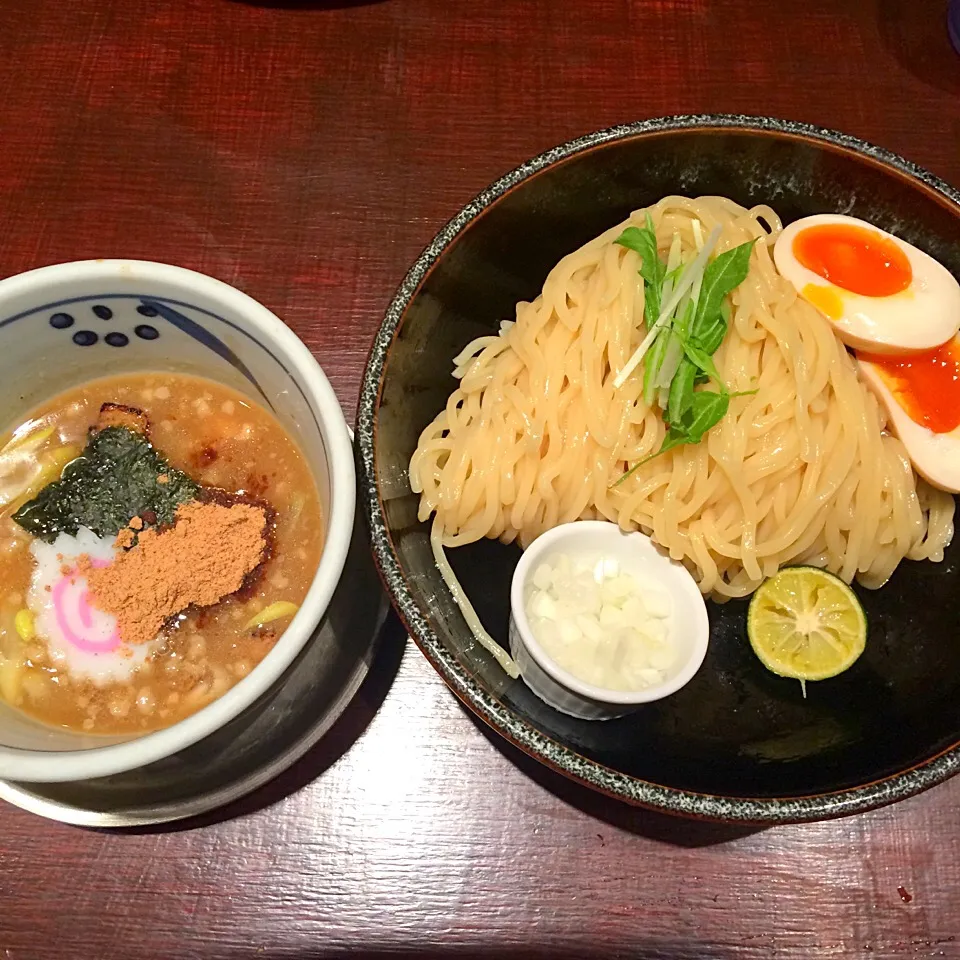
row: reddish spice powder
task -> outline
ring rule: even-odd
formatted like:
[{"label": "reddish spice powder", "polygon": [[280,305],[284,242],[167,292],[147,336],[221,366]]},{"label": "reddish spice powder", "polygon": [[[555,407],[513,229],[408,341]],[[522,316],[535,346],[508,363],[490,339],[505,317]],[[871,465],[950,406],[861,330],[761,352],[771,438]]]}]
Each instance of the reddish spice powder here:
[{"label": "reddish spice powder", "polygon": [[127,528],[120,531],[115,541],[115,545],[125,550],[129,549],[136,544],[138,532],[142,530],[144,526],[143,520],[138,516],[130,520]]},{"label": "reddish spice powder", "polygon": [[120,531],[115,540],[115,545],[120,548],[126,550],[133,546],[136,541],[136,532],[132,529],[128,527]]},{"label": "reddish spice powder", "polygon": [[[163,530],[149,529],[139,533],[137,544],[121,554],[107,567],[95,567],[89,557],[82,557],[77,569],[87,579],[94,606],[117,617],[121,637],[126,643],[137,644],[154,640],[170,617],[193,605],[210,606],[240,589],[245,578],[262,562],[267,545],[267,512],[262,506],[245,503],[192,502],[179,506],[172,526]],[[129,539],[122,530],[116,541],[123,548]]]}]

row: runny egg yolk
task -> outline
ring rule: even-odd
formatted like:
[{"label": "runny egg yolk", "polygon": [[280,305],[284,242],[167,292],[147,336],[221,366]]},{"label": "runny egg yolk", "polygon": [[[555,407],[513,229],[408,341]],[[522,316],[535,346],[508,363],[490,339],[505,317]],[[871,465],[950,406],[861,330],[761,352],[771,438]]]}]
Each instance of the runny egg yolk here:
[{"label": "runny egg yolk", "polygon": [[947,433],[960,426],[960,342],[955,338],[932,351],[899,357],[859,354],[862,359],[875,364],[884,381],[901,407],[913,421],[935,433]]},{"label": "runny egg yolk", "polygon": [[912,266],[906,255],[894,241],[870,229],[849,223],[824,223],[801,230],[793,240],[792,248],[794,256],[805,267],[837,287],[865,296],[884,297],[900,293],[909,287],[913,278]]}]

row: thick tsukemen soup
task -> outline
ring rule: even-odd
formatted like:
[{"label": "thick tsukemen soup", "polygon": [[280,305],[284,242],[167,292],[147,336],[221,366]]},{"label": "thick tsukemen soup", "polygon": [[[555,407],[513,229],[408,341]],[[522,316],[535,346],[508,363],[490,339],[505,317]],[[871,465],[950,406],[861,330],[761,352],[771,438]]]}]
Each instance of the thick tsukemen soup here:
[{"label": "thick tsukemen soup", "polygon": [[38,409],[0,441],[0,698],[39,721],[80,732],[109,735],[140,733],[170,725],[202,708],[248,674],[267,654],[303,600],[318,566],[322,543],[321,509],[314,481],[298,446],[270,414],[233,390],[195,377],[143,372],[96,381],[63,394]]}]

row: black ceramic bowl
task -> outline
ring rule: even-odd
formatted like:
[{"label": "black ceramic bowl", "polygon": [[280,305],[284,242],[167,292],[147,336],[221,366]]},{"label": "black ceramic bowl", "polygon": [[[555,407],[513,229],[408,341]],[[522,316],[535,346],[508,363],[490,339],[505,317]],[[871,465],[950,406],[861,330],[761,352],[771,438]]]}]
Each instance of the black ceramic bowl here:
[{"label": "black ceramic bowl", "polygon": [[[536,297],[549,270],[562,256],[664,194],[723,194],[745,205],[769,202],[786,221],[820,212],[844,212],[867,219],[922,248],[960,276],[960,193],[904,160],[842,134],[780,120],[698,115],[654,120],[592,134],[549,151],[502,178],[456,215],[414,264],[389,309],[373,349],[363,386],[358,427],[364,506],[370,521],[376,558],[395,604],[421,649],[458,696],[501,734],[533,756],[591,786],[630,802],[686,815],[733,821],[802,821],[862,811],[918,792],[960,770],[960,542],[940,564],[905,562],[880,592],[858,590],[871,623],[866,653],[839,678],[808,685],[805,700],[799,684],[768,673],[745,641],[745,602],[710,607],[711,641],[706,661],[695,679],[679,693],[619,720],[593,722],[571,719],[540,702],[521,681],[511,681],[474,641],[432,561],[426,525],[419,524],[406,470],[420,432],[442,407],[454,387],[450,360],[468,341],[513,316],[515,301]],[[493,541],[449,551],[454,568],[492,635],[506,644],[509,584],[519,550]]]}]

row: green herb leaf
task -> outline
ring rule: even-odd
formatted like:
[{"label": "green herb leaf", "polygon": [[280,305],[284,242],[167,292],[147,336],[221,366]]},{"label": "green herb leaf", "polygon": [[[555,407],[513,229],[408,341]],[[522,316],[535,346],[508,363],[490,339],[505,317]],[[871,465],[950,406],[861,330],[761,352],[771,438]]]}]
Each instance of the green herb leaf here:
[{"label": "green herb leaf", "polygon": [[[653,323],[647,322],[647,334],[626,363],[619,371],[614,379],[614,386],[619,389],[642,361],[663,326],[672,321],[677,307],[688,294],[692,286],[698,284],[702,277],[710,254],[720,233],[720,227],[717,225],[692,261],[684,266],[675,286],[672,283],[670,291],[665,284],[660,292],[661,299],[666,301],[659,311],[657,318]],[[652,224],[648,215],[647,220],[647,229],[652,233]],[[671,247],[671,254],[677,248]]]},{"label": "green herb leaf", "polygon": [[755,241],[751,240],[720,255],[708,265],[704,271],[696,317],[692,331],[693,335],[699,335],[701,328],[712,322],[721,310],[725,297],[745,280],[749,269],[749,262]]},{"label": "green herb leaf", "polygon": [[671,427],[668,430],[658,450],[637,462],[614,483],[610,486],[614,487],[618,486],[622,483],[638,469],[647,463],[674,447],[690,442],[684,432]]},{"label": "green herb leaf", "polygon": [[672,269],[665,272],[663,279],[665,283],[670,282],[671,284],[675,283],[682,273],[685,268],[685,264],[681,263]]},{"label": "green herb leaf", "polygon": [[665,272],[665,268],[658,258],[655,232],[648,227],[640,228],[632,226],[626,228],[614,242],[636,252],[641,256],[641,276],[644,272],[651,273],[651,282],[653,282],[652,270],[657,269],[650,260],[656,260],[660,270]]},{"label": "green herb leaf", "polygon": [[682,427],[689,438],[686,442],[699,443],[703,437],[728,411],[730,398],[728,393],[719,393],[711,391],[701,391],[694,394],[690,405],[682,421]]},{"label": "green herb leaf", "polygon": [[645,228],[627,227],[615,242],[638,253],[641,259],[639,272],[645,283],[645,295],[644,316],[648,331],[659,317],[661,306],[661,292],[666,273],[666,266],[659,258],[656,235],[652,220],[648,213]]},{"label": "green herb leaf", "polygon": [[648,407],[653,404],[656,392],[658,375],[670,338],[670,332],[668,328],[662,328],[648,354],[644,369],[644,382],[643,391],[644,401]]},{"label": "green herb leaf", "polygon": [[717,314],[712,321],[706,321],[696,335],[696,340],[700,348],[710,355],[714,354],[719,347],[727,333],[728,325],[721,315]]},{"label": "green herb leaf", "polygon": [[650,460],[675,447],[689,442],[688,436],[684,431],[671,426],[668,430],[660,447],[656,453],[651,455],[645,459]]},{"label": "green herb leaf", "polygon": [[672,448],[686,444],[699,443],[703,437],[728,411],[730,395],[706,391],[702,391],[694,394],[692,400],[686,409],[682,423],[677,425],[671,424],[658,450],[637,462],[611,486],[615,487],[621,484],[639,468]]},{"label": "green herb leaf", "polygon": [[[684,353],[665,393],[661,386],[660,401],[667,400],[663,415],[669,429],[659,450],[632,466],[613,486],[620,484],[638,468],[660,454],[679,445],[700,442],[708,431],[727,414],[731,397],[712,358],[727,333],[731,312],[725,297],[746,278],[754,240],[723,253],[704,267],[696,304],[691,298],[676,316],[670,317],[651,345],[644,374],[644,399],[648,405],[653,403],[658,387],[670,373],[659,376],[671,340],[678,338]],[[656,312],[653,317],[644,309],[648,328],[659,318],[664,279],[671,279],[676,270],[668,273],[658,257],[654,229],[648,214],[646,229],[628,228],[616,242],[637,251],[642,259],[641,273],[645,281],[646,304],[652,307],[651,286],[656,285]],[[695,385],[711,378],[719,385],[719,391],[695,391]]]},{"label": "green herb leaf", "polygon": [[685,355],[697,368],[705,373],[721,386],[721,393],[728,393],[710,354],[703,349],[691,338],[683,338],[682,343]]},{"label": "green herb leaf", "polygon": [[682,312],[678,318],[678,322],[674,325],[677,332],[683,337],[689,335],[695,314],[696,310],[696,302],[691,298],[686,304]]},{"label": "green herb leaf", "polygon": [[680,426],[685,412],[689,407],[694,395],[694,385],[697,372],[697,366],[685,356],[681,361],[676,374],[671,382],[665,414],[665,421],[672,426]]},{"label": "green herb leaf", "polygon": [[[61,531],[75,536],[80,526],[87,527],[100,537],[112,536],[128,525],[131,519],[152,510],[158,524],[173,523],[176,508],[182,503],[195,499],[200,490],[199,485],[183,472],[171,467],[146,438],[124,427],[116,426],[104,429],[94,434],[81,455],[65,467],[60,479],[44,487],[36,497],[25,504],[13,515],[13,520],[30,533],[47,542],[53,542]],[[158,481],[163,474],[166,479],[163,484]]]}]

